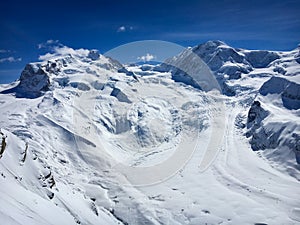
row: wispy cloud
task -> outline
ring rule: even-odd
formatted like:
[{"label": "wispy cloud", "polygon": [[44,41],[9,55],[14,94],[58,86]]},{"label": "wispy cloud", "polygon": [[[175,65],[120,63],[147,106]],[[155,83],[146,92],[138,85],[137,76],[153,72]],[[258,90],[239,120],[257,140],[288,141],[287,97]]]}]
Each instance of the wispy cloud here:
[{"label": "wispy cloud", "polygon": [[11,53],[13,51],[5,49],[0,49],[0,53]]},{"label": "wispy cloud", "polygon": [[20,58],[16,58],[11,56],[10,57],[2,58],[0,58],[0,63],[8,62],[12,63],[13,62],[18,62],[22,61],[22,58],[18,57]]},{"label": "wispy cloud", "polygon": [[137,60],[144,61],[145,62],[150,61],[156,59],[156,56],[155,56],[151,54],[147,53],[148,54],[138,57],[137,56]]},{"label": "wispy cloud", "polygon": [[58,46],[61,47],[63,46],[60,42],[59,40],[54,40],[50,39],[46,41],[46,42],[38,44],[38,49],[53,49],[53,48]]},{"label": "wispy cloud", "polygon": [[15,51],[10,50],[6,49],[0,49],[0,55],[1,53],[0,59],[0,63],[9,63],[18,62],[22,61],[22,58],[21,57],[17,57],[13,56],[15,52]]},{"label": "wispy cloud", "polygon": [[134,30],[134,27],[132,26],[123,26],[125,25],[121,26],[117,29],[117,32],[125,32],[130,30]]}]

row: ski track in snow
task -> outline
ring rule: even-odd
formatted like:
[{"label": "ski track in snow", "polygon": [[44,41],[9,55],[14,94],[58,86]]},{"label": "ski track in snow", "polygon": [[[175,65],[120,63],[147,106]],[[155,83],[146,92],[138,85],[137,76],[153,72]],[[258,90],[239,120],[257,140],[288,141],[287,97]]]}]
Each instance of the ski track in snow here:
[{"label": "ski track in snow", "polygon": [[[299,208],[300,201],[297,197],[300,193],[300,189],[293,188],[299,186],[299,182],[292,178],[287,176],[284,176],[261,159],[257,159],[257,156],[251,150],[245,139],[243,136],[234,137],[242,132],[234,126],[234,119],[241,109],[234,110],[238,112],[229,114],[227,120],[228,120],[226,130],[224,145],[224,151],[221,152],[217,162],[213,166],[212,168],[219,181],[226,185],[230,185],[230,189],[242,194],[251,193],[251,198],[263,205],[270,204],[279,208],[278,211],[283,211],[290,217],[292,213],[298,206]],[[291,220],[290,224],[294,224]]]}]

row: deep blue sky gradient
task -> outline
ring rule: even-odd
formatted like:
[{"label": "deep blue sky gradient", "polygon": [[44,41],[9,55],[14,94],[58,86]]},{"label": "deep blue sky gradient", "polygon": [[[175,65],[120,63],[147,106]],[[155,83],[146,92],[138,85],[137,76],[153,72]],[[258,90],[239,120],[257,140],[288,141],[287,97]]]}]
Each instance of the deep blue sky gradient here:
[{"label": "deep blue sky gradient", "polygon": [[[38,44],[45,42],[50,39],[58,40],[63,44],[75,48],[99,49],[103,53],[122,44],[134,41],[147,40],[161,40],[173,42],[185,46],[193,46],[208,40],[221,40],[234,47],[253,49],[286,50],[293,50],[300,42],[300,0],[294,0],[252,0],[245,1],[239,0],[207,1],[183,0],[173,1],[169,0],[135,1],[92,0],[78,1],[49,0],[45,1],[8,1],[0,2],[1,11],[0,17],[0,83],[10,82],[18,78],[22,69],[28,62],[37,61],[38,57],[45,49],[38,49]],[[22,58],[22,61],[10,62],[1,60],[9,57]],[[125,30],[121,31],[121,26],[125,26]]]}]

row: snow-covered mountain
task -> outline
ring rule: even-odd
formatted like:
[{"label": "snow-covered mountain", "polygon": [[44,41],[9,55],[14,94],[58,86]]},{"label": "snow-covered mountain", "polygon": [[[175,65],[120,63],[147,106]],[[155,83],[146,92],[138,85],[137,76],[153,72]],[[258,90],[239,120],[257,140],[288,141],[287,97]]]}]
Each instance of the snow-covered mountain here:
[{"label": "snow-covered mountain", "polygon": [[[251,138],[250,143],[253,150],[267,150],[262,152],[266,157],[280,164],[286,164],[295,165],[295,156],[299,164],[300,135],[299,113],[300,105],[300,69],[299,60],[300,48],[289,52],[278,52],[262,50],[253,50],[235,49],[220,41],[209,41],[209,42],[187,49],[179,55],[167,60],[163,65],[159,66],[160,70],[173,70],[172,76],[174,80],[184,82],[197,88],[194,84],[195,76],[190,77],[193,72],[177,70],[176,66],[182,64],[189,65],[199,57],[205,62],[214,73],[221,87],[223,94],[241,99],[240,104],[246,104],[246,108],[252,105],[248,111],[247,129],[246,136]],[[241,120],[237,123],[244,123]]]},{"label": "snow-covered mountain", "polygon": [[258,51],[235,49],[219,41],[210,41],[193,48],[189,48],[158,66],[150,65],[124,65],[100,54],[95,50],[73,49],[64,47],[40,57],[40,62],[27,64],[17,82],[0,85],[1,132],[2,136],[0,166],[0,218],[3,224],[296,224],[300,222],[299,194],[300,112],[300,79],[299,49],[288,52]]}]

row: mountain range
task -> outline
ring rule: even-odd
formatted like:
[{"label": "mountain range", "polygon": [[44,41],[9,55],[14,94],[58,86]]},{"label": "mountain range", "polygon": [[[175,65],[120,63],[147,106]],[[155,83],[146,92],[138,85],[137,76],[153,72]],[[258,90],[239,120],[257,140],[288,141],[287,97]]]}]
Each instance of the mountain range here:
[{"label": "mountain range", "polygon": [[2,138],[0,156],[0,217],[3,224],[202,224],[300,224],[300,170],[300,48],[285,52],[261,50],[249,50],[234,48],[220,41],[209,41],[195,47],[191,47],[159,64],[151,62],[123,65],[116,60],[100,54],[97,50],[75,49],[64,46],[51,53],[41,56],[40,61],[27,64],[16,82],[0,85],[1,134]]}]

